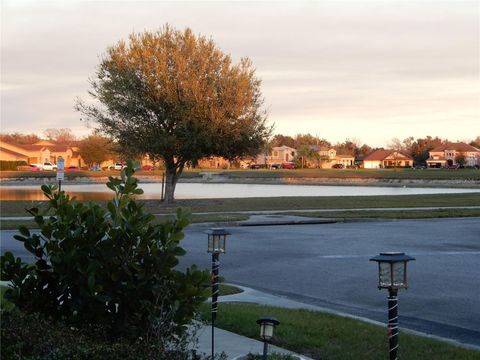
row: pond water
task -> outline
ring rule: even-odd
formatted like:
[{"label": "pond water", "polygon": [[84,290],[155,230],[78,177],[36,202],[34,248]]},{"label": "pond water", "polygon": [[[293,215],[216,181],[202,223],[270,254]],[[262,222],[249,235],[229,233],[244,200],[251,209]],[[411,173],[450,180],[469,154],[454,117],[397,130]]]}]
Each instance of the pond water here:
[{"label": "pond water", "polygon": [[[277,185],[249,184],[199,183],[178,183],[174,197],[178,199],[223,198],[275,197],[290,197],[297,196],[301,197],[318,196],[366,196],[389,195],[437,194],[480,192],[480,189],[444,188],[393,187],[357,186],[300,185]],[[80,200],[107,200],[113,198],[113,193],[103,184],[79,184],[75,185],[62,185],[63,190]],[[0,186],[0,200],[45,200],[39,185],[18,186]],[[137,197],[143,199],[161,199],[161,183],[144,183],[139,186],[144,190],[144,194]]]}]

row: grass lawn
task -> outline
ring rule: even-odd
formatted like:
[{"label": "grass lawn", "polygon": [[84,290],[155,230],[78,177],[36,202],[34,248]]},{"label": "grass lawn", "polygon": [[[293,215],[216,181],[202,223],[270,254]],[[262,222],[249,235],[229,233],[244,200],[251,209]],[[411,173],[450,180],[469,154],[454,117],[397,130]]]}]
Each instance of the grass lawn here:
[{"label": "grass lawn", "polygon": [[[330,314],[303,310],[294,310],[250,304],[220,304],[216,323],[218,327],[252,338],[258,339],[259,327],[255,321],[260,317],[266,315],[274,316],[280,321],[280,325],[276,328],[273,344],[316,359],[341,360],[359,359],[378,360],[388,359],[388,345],[386,329],[381,327],[359,321]],[[399,359],[418,360],[432,359],[439,360],[472,360],[480,358],[480,352],[461,348],[442,342],[405,333],[401,331],[399,341],[400,345],[399,354]],[[202,315],[206,321],[210,316],[210,309],[208,304],[203,304],[202,309]]]},{"label": "grass lawn", "polygon": [[[222,173],[231,178],[241,179],[242,178],[255,178],[259,179],[266,178],[333,178],[344,179],[348,178],[365,179],[414,179],[437,180],[480,180],[480,170],[474,169],[461,169],[457,170],[437,169],[420,170],[406,169],[300,169],[290,170],[286,169],[270,170],[249,170],[245,169],[233,170],[211,169],[192,169],[182,173],[181,178],[185,179],[192,178],[200,178],[202,172],[211,172]],[[35,172],[7,171],[2,171],[0,177],[5,178],[55,178],[55,172],[51,171]],[[93,177],[119,176],[120,171],[79,171],[77,172],[66,172],[64,176],[68,179]],[[150,176],[161,177],[164,171],[162,170],[156,170],[152,171],[141,171],[137,172],[137,176]]]},{"label": "grass lawn", "polygon": [[[191,217],[191,223],[220,223],[247,220],[250,216],[243,214],[238,214],[220,213],[218,214],[206,215],[198,214],[200,215],[193,214]],[[0,223],[0,230],[7,230],[18,229],[18,227],[23,225],[31,229],[37,227],[36,223],[32,220],[2,220]],[[168,214],[163,215],[159,215],[155,217],[155,222],[159,223],[163,222],[168,218],[173,215]],[[29,214],[23,214],[26,216]]]},{"label": "grass lawn", "polygon": [[292,215],[317,218],[342,218],[346,219],[353,218],[368,218],[391,219],[409,219],[432,218],[472,217],[480,217],[480,209],[441,209],[439,210],[423,210],[401,211],[350,211],[328,212],[293,212],[288,214]]},{"label": "grass lawn", "polygon": [[[300,210],[304,209],[369,208],[402,207],[417,207],[476,206],[480,205],[480,189],[478,193],[460,194],[403,195],[399,196],[353,196],[339,197],[335,196],[329,197],[281,197],[273,198],[199,199],[177,200],[171,205],[164,204],[156,200],[138,200],[145,203],[145,210],[150,213],[161,214],[171,214],[179,207],[188,207],[194,212],[217,212],[222,213],[240,211],[279,210]],[[46,202],[25,200],[8,200],[0,202],[0,216],[28,216],[24,209],[34,206],[41,206]]]}]

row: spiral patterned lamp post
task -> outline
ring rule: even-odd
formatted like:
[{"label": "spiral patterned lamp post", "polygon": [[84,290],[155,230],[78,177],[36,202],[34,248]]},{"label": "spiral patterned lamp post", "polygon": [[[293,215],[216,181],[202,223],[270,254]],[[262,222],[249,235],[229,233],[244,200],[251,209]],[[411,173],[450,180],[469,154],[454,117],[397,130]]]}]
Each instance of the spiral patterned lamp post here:
[{"label": "spiral patterned lamp post", "polygon": [[414,258],[399,252],[386,252],[370,259],[370,261],[374,261],[378,263],[379,275],[379,281],[378,288],[381,289],[383,288],[388,289],[389,293],[388,300],[388,328],[389,350],[389,360],[397,360],[398,346],[398,304],[397,297],[398,289],[408,287],[407,278],[407,261],[415,260]]},{"label": "spiral patterned lamp post", "polygon": [[218,300],[219,290],[218,277],[220,264],[219,259],[220,253],[225,253],[226,237],[231,234],[224,229],[218,228],[212,228],[206,232],[208,235],[208,247],[207,251],[212,254],[212,267],[211,278],[212,288],[211,311],[211,335],[212,359],[214,359],[215,352],[214,331],[214,326],[216,317],[218,310]]}]

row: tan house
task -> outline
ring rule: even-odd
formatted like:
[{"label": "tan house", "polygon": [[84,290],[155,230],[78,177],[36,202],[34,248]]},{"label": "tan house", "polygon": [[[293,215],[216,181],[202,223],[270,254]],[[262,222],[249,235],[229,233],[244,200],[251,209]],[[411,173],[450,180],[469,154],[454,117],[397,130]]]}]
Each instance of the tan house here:
[{"label": "tan house", "polygon": [[52,142],[43,140],[33,144],[19,144],[0,140],[0,160],[13,161],[23,160],[30,164],[35,164],[47,162],[51,162],[56,164],[58,158],[61,157],[65,160],[65,166],[84,166],[85,164],[81,158],[77,147],[63,144],[56,144]]},{"label": "tan house", "polygon": [[320,157],[319,167],[326,169],[332,168],[334,165],[339,164],[343,165],[345,167],[354,165],[355,158],[351,155],[341,154],[337,155],[337,153],[335,149],[331,147],[319,147],[315,145],[311,148],[316,150]]},{"label": "tan house", "polygon": [[363,167],[366,169],[386,168],[395,167],[413,167],[413,158],[410,156],[401,152],[392,150],[378,149],[365,156],[363,160]]},{"label": "tan house", "polygon": [[255,162],[257,164],[264,164],[268,165],[277,164],[281,164],[287,162],[292,162],[294,159],[297,153],[296,149],[286,146],[280,146],[278,147],[273,147],[269,154],[260,154],[256,157]]},{"label": "tan house", "polygon": [[458,157],[462,155],[465,160],[464,165],[469,167],[480,166],[480,150],[466,143],[459,142],[457,143],[448,143],[435,148],[429,151],[429,157],[426,161],[428,168],[436,168],[452,166],[458,166]]}]

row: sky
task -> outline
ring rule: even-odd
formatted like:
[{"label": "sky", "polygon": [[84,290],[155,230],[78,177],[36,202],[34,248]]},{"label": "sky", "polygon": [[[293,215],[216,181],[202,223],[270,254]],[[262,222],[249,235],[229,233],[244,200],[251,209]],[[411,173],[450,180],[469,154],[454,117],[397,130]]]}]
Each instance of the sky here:
[{"label": "sky", "polygon": [[262,82],[262,91],[271,124],[275,125],[275,133],[293,136],[299,133],[311,133],[334,143],[354,138],[371,146],[384,146],[393,138],[436,136],[453,140],[471,140],[480,135],[480,1],[451,0],[299,1],[87,1],[1,0],[1,132],[41,133],[48,128],[70,128],[80,137],[92,131],[80,120],[81,115],[74,110],[75,98],[88,99],[89,78],[94,75],[100,58],[107,48],[134,32],[157,30],[167,23],[179,29],[189,27],[196,33],[211,37],[221,49],[237,61],[243,56],[251,59]]}]

